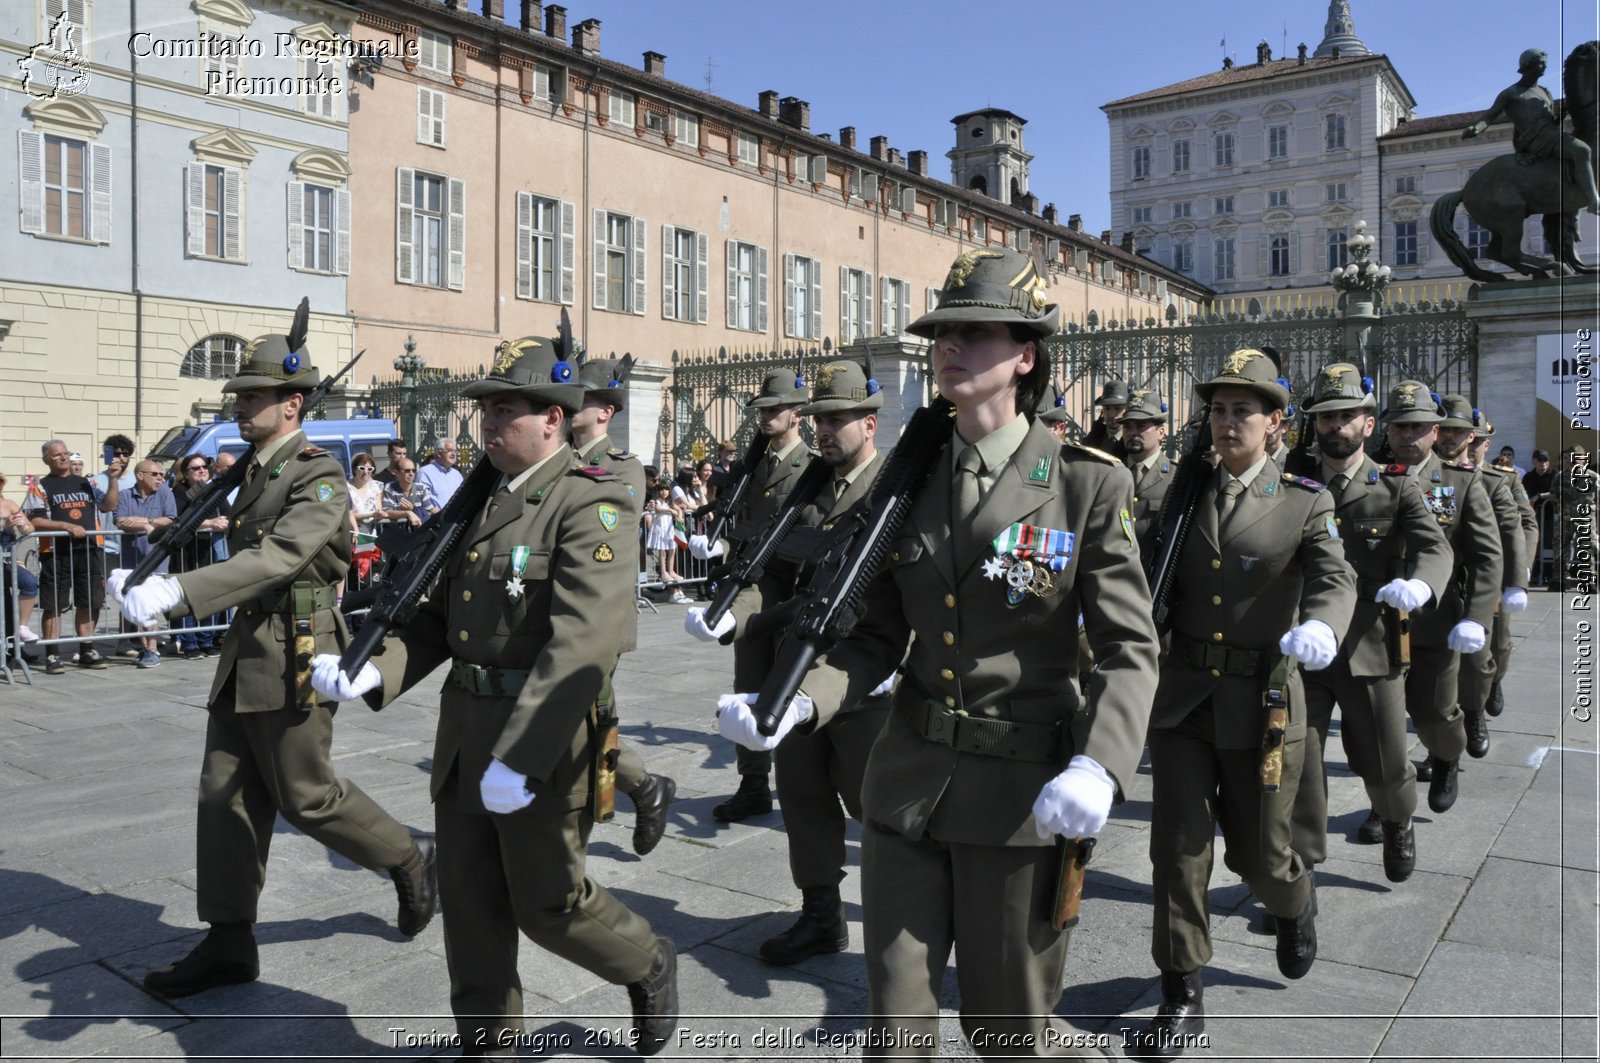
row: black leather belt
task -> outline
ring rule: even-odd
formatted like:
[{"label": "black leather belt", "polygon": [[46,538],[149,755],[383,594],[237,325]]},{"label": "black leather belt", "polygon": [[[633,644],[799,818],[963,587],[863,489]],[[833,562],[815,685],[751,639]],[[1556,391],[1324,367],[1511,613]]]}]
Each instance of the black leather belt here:
[{"label": "black leather belt", "polygon": [[479,696],[513,697],[518,694],[530,675],[530,669],[509,669],[485,666],[457,660],[452,663],[449,680],[460,689]]},{"label": "black leather belt", "polygon": [[1264,651],[1242,649],[1218,642],[1206,642],[1186,637],[1175,633],[1172,638],[1170,655],[1195,667],[1210,671],[1217,675],[1256,676],[1261,675],[1266,658]]},{"label": "black leather belt", "polygon": [[915,701],[908,697],[896,698],[895,709],[910,726],[924,738],[962,752],[1039,762],[1059,763],[1062,743],[1062,727],[1058,724],[1034,724],[987,718],[952,709],[932,700]]}]

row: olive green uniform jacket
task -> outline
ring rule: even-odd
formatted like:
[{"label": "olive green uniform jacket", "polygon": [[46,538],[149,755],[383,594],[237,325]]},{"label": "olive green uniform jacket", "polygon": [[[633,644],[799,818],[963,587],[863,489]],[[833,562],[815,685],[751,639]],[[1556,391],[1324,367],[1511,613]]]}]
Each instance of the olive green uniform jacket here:
[{"label": "olive green uniform jacket", "polygon": [[1135,464],[1129,466],[1134,482],[1134,493],[1132,513],[1136,537],[1142,556],[1148,558],[1155,545],[1160,530],[1159,523],[1160,512],[1172,480],[1173,464],[1164,453],[1146,470]]},{"label": "olive green uniform jacket", "polygon": [[1489,632],[1502,590],[1504,555],[1497,520],[1484,483],[1473,467],[1445,463],[1434,453],[1415,468],[1427,508],[1444,531],[1453,551],[1453,574],[1444,595],[1433,605],[1412,613],[1412,640],[1421,646],[1444,647],[1450,630],[1462,619],[1474,620]]}]

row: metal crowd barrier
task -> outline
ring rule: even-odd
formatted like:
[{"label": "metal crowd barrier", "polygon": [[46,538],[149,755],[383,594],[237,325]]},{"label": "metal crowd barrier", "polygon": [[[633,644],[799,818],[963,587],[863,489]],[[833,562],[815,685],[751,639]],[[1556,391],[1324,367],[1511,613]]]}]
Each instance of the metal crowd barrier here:
[{"label": "metal crowd barrier", "polygon": [[1546,586],[1551,582],[1557,568],[1554,544],[1558,514],[1554,499],[1546,497],[1533,505],[1539,533],[1537,550],[1531,567],[1530,584],[1536,586]]}]

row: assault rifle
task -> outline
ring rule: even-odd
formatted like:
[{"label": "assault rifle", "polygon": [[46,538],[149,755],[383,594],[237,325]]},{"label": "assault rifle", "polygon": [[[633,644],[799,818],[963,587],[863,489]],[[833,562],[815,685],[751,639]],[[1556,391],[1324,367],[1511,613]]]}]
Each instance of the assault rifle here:
[{"label": "assault rifle", "polygon": [[395,558],[373,604],[341,655],[340,668],[346,677],[353,679],[391,630],[404,625],[415,615],[418,606],[442,569],[445,562],[497,488],[501,475],[486,456],[481,457],[445,507],[407,537],[405,552]]},{"label": "assault rifle", "polygon": [[704,616],[705,625],[715,628],[740,593],[757,582],[785,539],[798,523],[803,511],[833,479],[832,469],[823,458],[813,458],[781,506],[758,536],[743,540],[725,575],[712,584],[712,598]]},{"label": "assault rifle", "polygon": [[[253,443],[224,474],[213,481],[165,530],[158,541],[151,541],[149,551],[133,569],[123,584],[124,591],[139,585],[166,563],[174,550],[188,544],[202,523],[213,515],[232,491],[242,484],[256,453]],[[324,400],[336,383],[347,374],[366,352],[362,350],[336,374],[324,380],[308,394],[302,407],[302,417]],[[304,343],[306,319],[309,313],[309,300],[303,299],[289,334],[289,349],[297,352]]]},{"label": "assault rifle", "polygon": [[1181,459],[1159,515],[1157,547],[1145,561],[1153,606],[1153,616],[1158,632],[1164,635],[1172,626],[1169,617],[1177,576],[1178,559],[1194,524],[1206,477],[1212,469],[1205,457],[1212,444],[1212,433],[1208,412],[1203,409],[1191,419],[1188,427],[1195,430],[1194,442]]},{"label": "assault rifle", "polygon": [[750,443],[741,459],[738,473],[729,490],[715,501],[694,511],[693,516],[698,518],[714,512],[715,517],[707,533],[707,542],[713,544],[725,537],[729,520],[747,494],[769,446],[770,438],[757,426]]},{"label": "assault rifle", "polygon": [[860,618],[861,600],[886,559],[892,539],[909,514],[918,495],[951,438],[954,406],[942,396],[915,414],[874,483],[864,509],[856,509],[837,530],[833,548],[819,561],[815,578],[797,597],[800,604],[754,707],[758,730],[767,737],[773,735],[784,711],[815,659],[851,633]]}]

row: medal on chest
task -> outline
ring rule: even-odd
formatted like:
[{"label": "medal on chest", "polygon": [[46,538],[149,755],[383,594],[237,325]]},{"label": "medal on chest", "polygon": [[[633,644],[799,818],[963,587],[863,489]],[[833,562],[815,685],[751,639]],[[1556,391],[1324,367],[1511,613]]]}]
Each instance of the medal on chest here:
[{"label": "medal on chest", "polygon": [[1424,497],[1425,504],[1430,512],[1434,514],[1440,524],[1448,526],[1453,522],[1457,509],[1454,485],[1442,485],[1429,488]]},{"label": "medal on chest", "polygon": [[997,555],[983,564],[983,573],[988,580],[1004,580],[1007,588],[1007,604],[1014,609],[1030,593],[1042,598],[1054,593],[1061,588],[1055,576],[1066,568],[1073,551],[1075,536],[1070,532],[1017,523],[1002,531],[991,543]]},{"label": "medal on chest", "polygon": [[521,577],[529,559],[530,551],[528,547],[519,545],[513,548],[510,558],[511,575],[506,582],[505,588],[508,598],[513,602],[519,601],[523,597],[525,592]]}]

